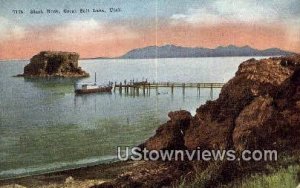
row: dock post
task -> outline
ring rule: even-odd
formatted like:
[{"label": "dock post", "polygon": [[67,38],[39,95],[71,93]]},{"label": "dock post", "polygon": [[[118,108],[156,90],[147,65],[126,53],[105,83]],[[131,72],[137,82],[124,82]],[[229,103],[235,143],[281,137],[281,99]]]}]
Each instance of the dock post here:
[{"label": "dock post", "polygon": [[119,89],[120,94],[122,94],[122,82],[120,82]]},{"label": "dock post", "polygon": [[147,92],[148,92],[148,96],[150,96],[150,92],[152,91],[150,91],[151,87],[150,89],[151,85],[149,82]]},{"label": "dock post", "polygon": [[139,96],[139,86],[136,87],[137,96]]},{"label": "dock post", "polygon": [[132,94],[132,89],[133,85],[131,85],[129,86],[130,94],[131,96]]},{"label": "dock post", "polygon": [[116,89],[116,85],[117,85],[115,81],[114,86],[114,93]]},{"label": "dock post", "polygon": [[135,97],[135,86],[133,84],[132,88],[132,92],[134,97]]},{"label": "dock post", "polygon": [[128,95],[127,80],[125,78],[124,83],[125,96],[126,95]]},{"label": "dock post", "polygon": [[143,87],[143,94],[145,97],[145,87],[146,87],[144,82]]},{"label": "dock post", "polygon": [[171,94],[173,95],[174,88],[174,84],[172,84],[171,87]]},{"label": "dock post", "polygon": [[211,84],[211,88],[210,95],[212,101],[213,99],[213,84]]},{"label": "dock post", "polygon": [[182,84],[183,90],[183,95],[185,95],[185,83]]}]

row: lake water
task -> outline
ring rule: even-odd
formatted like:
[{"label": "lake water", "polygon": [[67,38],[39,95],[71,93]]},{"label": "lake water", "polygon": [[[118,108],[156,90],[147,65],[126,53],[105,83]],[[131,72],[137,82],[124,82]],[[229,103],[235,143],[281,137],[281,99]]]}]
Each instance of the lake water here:
[{"label": "lake water", "polygon": [[[117,146],[133,146],[141,143],[155,132],[156,127],[168,120],[167,112],[183,109],[190,111],[194,114],[197,107],[210,99],[210,89],[201,89],[201,95],[197,96],[197,89],[186,89],[184,96],[180,88],[173,90],[175,94],[171,95],[170,89],[159,89],[159,96],[154,89],[149,96],[127,96],[118,92],[110,94],[96,94],[75,96],[73,86],[76,80],[72,79],[28,79],[12,76],[23,72],[23,67],[30,61],[1,61],[0,66],[0,178],[5,178],[59,170],[94,164],[114,159],[117,151]],[[79,80],[83,82],[92,82],[96,71],[98,83],[108,83],[108,81],[141,80],[146,78],[150,81],[195,82],[226,82],[233,76],[241,62],[252,57],[228,57],[224,58],[197,58],[130,60],[83,60],[79,62],[81,67],[91,74],[90,78]],[[220,89],[214,89],[214,98],[218,97]]]}]

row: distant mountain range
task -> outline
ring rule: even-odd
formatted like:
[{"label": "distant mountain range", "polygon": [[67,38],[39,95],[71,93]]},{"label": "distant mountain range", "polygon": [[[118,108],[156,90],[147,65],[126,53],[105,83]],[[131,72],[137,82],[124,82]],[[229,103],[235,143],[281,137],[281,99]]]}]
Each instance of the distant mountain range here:
[{"label": "distant mountain range", "polygon": [[278,48],[271,48],[263,50],[254,49],[249,46],[238,47],[233,45],[225,46],[220,46],[214,49],[204,48],[198,48],[184,47],[172,45],[166,45],[162,46],[150,46],[142,48],[135,49],[130,51],[124,55],[117,58],[124,59],[138,59],[161,58],[174,58],[197,57],[215,57],[238,56],[266,56],[287,55],[291,54],[294,52],[285,51]]}]

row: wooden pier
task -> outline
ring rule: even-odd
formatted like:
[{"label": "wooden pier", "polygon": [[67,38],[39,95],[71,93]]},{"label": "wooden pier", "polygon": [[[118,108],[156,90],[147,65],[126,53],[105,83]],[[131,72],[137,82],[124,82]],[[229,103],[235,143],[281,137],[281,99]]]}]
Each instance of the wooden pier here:
[{"label": "wooden pier", "polygon": [[145,81],[139,82],[130,81],[128,84],[125,80],[122,84],[122,82],[119,83],[115,82],[114,85],[114,91],[115,93],[117,89],[121,95],[122,93],[139,96],[141,91],[144,96],[146,95],[150,95],[150,90],[152,89],[156,89],[156,93],[159,94],[158,89],[161,88],[170,88],[171,94],[175,93],[174,92],[174,88],[182,88],[182,91],[184,95],[185,93],[185,89],[188,88],[197,88],[197,92],[199,96],[200,94],[200,89],[207,88],[205,89],[210,89],[210,93],[211,99],[213,96],[213,89],[219,88],[223,88],[224,83],[189,83],[169,82],[149,82]]}]

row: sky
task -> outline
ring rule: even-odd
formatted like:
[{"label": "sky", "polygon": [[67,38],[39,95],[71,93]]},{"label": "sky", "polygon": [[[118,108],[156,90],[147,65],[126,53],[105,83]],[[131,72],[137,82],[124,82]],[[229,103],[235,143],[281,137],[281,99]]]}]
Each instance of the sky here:
[{"label": "sky", "polygon": [[[300,53],[300,0],[166,0],[50,0],[0,0],[0,59],[28,59],[42,50],[73,51],[80,53],[82,58],[103,57],[117,57],[133,49],[147,46],[172,44],[180,46],[214,48],[220,46],[234,45],[239,46],[249,45],[258,49],[279,48]],[[47,14],[46,9],[57,10],[61,13]],[[43,14],[31,14],[30,10],[43,10]],[[89,13],[80,13],[80,9],[90,9]],[[64,10],[76,10],[76,13],[64,13]],[[100,9],[106,12],[93,12],[93,9]],[[24,13],[16,13],[12,10],[20,10]],[[116,10],[110,13],[110,8]]]}]

